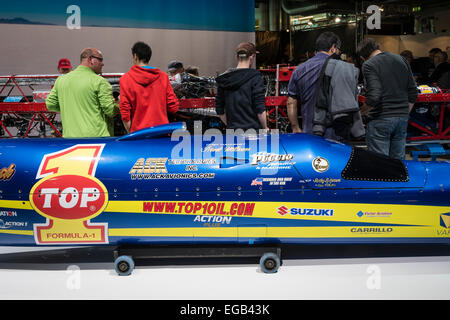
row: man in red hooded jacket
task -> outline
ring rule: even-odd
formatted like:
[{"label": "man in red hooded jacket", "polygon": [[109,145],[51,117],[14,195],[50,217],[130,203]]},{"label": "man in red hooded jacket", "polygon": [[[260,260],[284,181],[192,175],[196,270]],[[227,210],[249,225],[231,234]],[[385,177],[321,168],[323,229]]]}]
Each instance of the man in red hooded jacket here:
[{"label": "man in red hooded jacket", "polygon": [[165,124],[169,123],[168,118],[168,113],[175,114],[178,110],[179,102],[173,90],[168,77],[166,73],[157,68],[148,66],[152,53],[151,48],[146,44],[142,42],[136,42],[132,48],[133,64],[130,70],[121,77],[120,82],[120,109],[121,117],[127,132],[132,132],[149,127]]}]

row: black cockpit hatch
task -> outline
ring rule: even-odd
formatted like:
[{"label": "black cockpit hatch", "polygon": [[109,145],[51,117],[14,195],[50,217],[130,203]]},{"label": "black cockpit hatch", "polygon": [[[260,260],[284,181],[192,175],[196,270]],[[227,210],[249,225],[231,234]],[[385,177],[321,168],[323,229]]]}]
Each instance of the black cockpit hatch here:
[{"label": "black cockpit hatch", "polygon": [[351,180],[381,181],[386,182],[408,182],[409,178],[407,169],[403,161],[395,159],[359,148],[352,148],[352,152],[349,160],[341,175],[343,179]]}]

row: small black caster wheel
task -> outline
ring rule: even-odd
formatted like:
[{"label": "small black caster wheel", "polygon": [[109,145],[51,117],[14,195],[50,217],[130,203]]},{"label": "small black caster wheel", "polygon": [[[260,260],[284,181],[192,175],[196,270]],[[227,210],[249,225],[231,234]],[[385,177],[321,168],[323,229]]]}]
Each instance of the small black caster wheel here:
[{"label": "small black caster wheel", "polygon": [[273,253],[266,253],[261,257],[260,262],[260,266],[261,270],[265,273],[276,273],[278,270],[281,264],[280,258],[275,254]]},{"label": "small black caster wheel", "polygon": [[131,274],[133,270],[135,265],[133,259],[129,256],[119,256],[114,262],[114,267],[119,276],[127,276]]}]

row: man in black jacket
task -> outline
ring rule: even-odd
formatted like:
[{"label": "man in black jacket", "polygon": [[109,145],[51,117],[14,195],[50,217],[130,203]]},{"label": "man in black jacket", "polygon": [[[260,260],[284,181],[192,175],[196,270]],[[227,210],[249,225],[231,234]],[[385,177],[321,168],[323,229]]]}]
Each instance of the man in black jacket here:
[{"label": "man in black jacket", "polygon": [[236,56],[238,63],[236,68],[228,70],[217,78],[218,89],[215,100],[215,106],[217,114],[226,125],[228,129],[241,129],[245,130],[250,129],[267,129],[267,125],[265,103],[265,89],[263,79],[259,71],[251,68],[257,52],[253,43],[245,42],[238,45],[236,49]]},{"label": "man in black jacket", "polygon": [[441,81],[441,79],[444,75],[450,71],[450,63],[447,62],[447,53],[445,52],[440,51],[440,52],[435,53],[433,57],[433,61],[435,68],[432,74],[431,73],[429,84],[432,86],[436,84],[439,86]]},{"label": "man in black jacket", "polygon": [[[364,76],[365,86],[367,91],[365,104],[362,109],[368,110],[367,115],[368,122],[366,126],[366,142],[369,150],[378,153],[398,159],[404,159],[405,155],[405,147],[409,113],[417,98],[417,86],[412,74],[411,68],[405,59],[399,55],[381,51],[375,40],[369,38],[364,40],[358,45],[357,52],[360,57],[365,61],[362,67],[362,72]],[[362,110],[362,114],[367,113]]]}]

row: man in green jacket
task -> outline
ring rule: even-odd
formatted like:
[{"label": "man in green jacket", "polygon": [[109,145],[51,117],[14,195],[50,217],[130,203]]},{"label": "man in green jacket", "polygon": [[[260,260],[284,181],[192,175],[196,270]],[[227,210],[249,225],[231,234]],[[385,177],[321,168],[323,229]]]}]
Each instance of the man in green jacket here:
[{"label": "man in green jacket", "polygon": [[108,81],[99,75],[102,71],[103,63],[103,58],[102,54],[99,50],[92,48],[87,48],[82,51],[81,56],[81,63],[75,70],[65,75],[58,77],[46,101],[46,105],[49,110],[61,113],[64,138],[90,137],[101,137],[113,135],[112,119],[118,112],[118,106],[115,102],[112,93],[112,87]]}]

